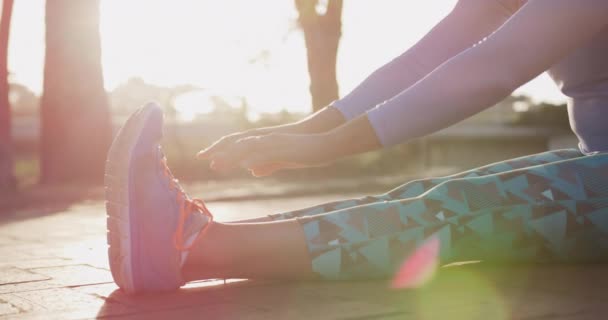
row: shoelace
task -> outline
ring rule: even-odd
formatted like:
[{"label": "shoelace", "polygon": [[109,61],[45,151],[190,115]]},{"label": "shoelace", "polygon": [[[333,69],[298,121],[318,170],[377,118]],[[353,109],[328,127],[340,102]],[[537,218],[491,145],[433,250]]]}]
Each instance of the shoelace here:
[{"label": "shoelace", "polygon": [[[189,251],[201,235],[207,230],[213,219],[212,215],[204,203],[202,199],[192,199],[188,196],[180,185],[177,179],[173,175],[168,167],[166,157],[163,156],[161,162],[164,176],[169,180],[169,188],[176,191],[176,201],[178,204],[180,209],[178,221],[178,225],[173,237],[174,246],[179,251]],[[189,245],[185,246],[184,233],[184,224],[188,217],[193,214],[194,211],[200,212],[209,218],[209,220],[203,228],[198,233],[194,241]]]}]

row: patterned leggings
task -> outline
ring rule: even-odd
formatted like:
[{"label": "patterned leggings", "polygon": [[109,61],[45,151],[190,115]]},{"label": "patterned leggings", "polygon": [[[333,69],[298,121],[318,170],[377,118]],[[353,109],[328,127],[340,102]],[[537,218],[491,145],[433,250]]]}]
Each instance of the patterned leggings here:
[{"label": "patterned leggings", "polygon": [[587,156],[574,149],[547,152],[497,163],[448,177],[411,181],[385,194],[329,203],[305,209],[269,216],[274,220],[297,218],[302,224],[312,262],[312,270],[324,279],[351,279],[384,277],[392,275],[404,258],[429,237],[436,236],[440,242],[440,258],[442,263],[467,260],[546,261],[592,261],[608,259],[608,153]]}]

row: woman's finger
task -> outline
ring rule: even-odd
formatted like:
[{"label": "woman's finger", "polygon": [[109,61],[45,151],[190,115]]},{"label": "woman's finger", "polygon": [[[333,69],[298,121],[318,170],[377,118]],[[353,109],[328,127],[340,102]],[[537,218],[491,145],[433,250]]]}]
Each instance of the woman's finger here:
[{"label": "woman's finger", "polygon": [[251,174],[255,177],[264,177],[272,175],[275,172],[281,170],[263,170],[253,169],[249,171],[251,172]]},{"label": "woman's finger", "polygon": [[213,163],[213,168],[216,170],[225,170],[232,169],[239,165],[248,155],[254,152],[267,152],[262,149],[258,137],[245,137],[247,138],[240,139],[228,146],[220,152],[215,153],[209,157]]},{"label": "woman's finger", "polygon": [[226,147],[228,144],[233,142],[238,138],[231,136],[225,136],[227,137],[223,137],[214,143],[210,146],[204,149],[197,153],[196,157],[200,159],[208,159],[215,153]]},{"label": "woman's finger", "polygon": [[253,176],[258,177],[268,176],[274,173],[274,172],[282,170],[284,166],[282,164],[278,163],[272,163],[268,164],[265,164],[257,166],[250,168],[248,168],[250,172],[251,172]]},{"label": "woman's finger", "polygon": [[220,152],[226,148],[230,145],[243,138],[255,134],[255,131],[246,131],[244,132],[236,133],[225,136],[221,138],[214,143],[210,146],[204,149],[197,153],[197,158],[202,159],[210,159],[215,153]]}]

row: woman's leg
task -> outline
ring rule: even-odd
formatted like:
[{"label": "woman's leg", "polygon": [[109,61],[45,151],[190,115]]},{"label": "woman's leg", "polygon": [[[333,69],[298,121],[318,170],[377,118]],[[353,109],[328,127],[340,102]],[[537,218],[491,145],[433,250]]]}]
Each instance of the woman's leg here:
[{"label": "woman's leg", "polygon": [[436,236],[440,241],[442,262],[466,259],[546,260],[593,259],[608,258],[608,154],[600,154],[479,177],[453,179],[441,183],[419,197],[407,199],[373,203],[334,211],[324,214],[277,222],[244,224],[214,224],[193,249],[184,268],[184,273],[189,280],[217,277],[241,277],[262,278],[285,277],[298,278],[316,275],[328,279],[344,279],[382,277],[392,275],[397,265],[424,240]]},{"label": "woman's leg", "polygon": [[283,221],[260,223],[212,223],[201,237],[201,241],[196,241],[194,246],[190,251],[185,264],[182,269],[182,276],[188,281],[215,278],[292,278],[305,279],[313,276],[309,256],[303,231],[298,221],[292,219]]},{"label": "woman's leg", "polygon": [[298,217],[315,215],[351,207],[382,201],[388,201],[404,199],[416,197],[427,191],[438,184],[451,179],[467,177],[475,177],[498,173],[543,164],[570,159],[577,158],[583,156],[578,149],[565,149],[563,150],[556,150],[495,163],[449,176],[443,177],[414,180],[404,184],[384,194],[351,199],[332,202],[299,210],[269,215],[268,217],[263,217],[249,220],[237,221],[238,222],[260,222],[290,219]]},{"label": "woman's leg", "polygon": [[479,177],[454,179],[443,182],[419,197],[342,210],[321,215],[301,218],[305,232],[314,272],[327,279],[345,279],[374,276],[386,276],[392,273],[405,256],[430,237],[438,237],[441,245],[440,256],[442,262],[469,260],[524,260],[531,261],[593,259],[608,259],[608,154],[589,156]]}]

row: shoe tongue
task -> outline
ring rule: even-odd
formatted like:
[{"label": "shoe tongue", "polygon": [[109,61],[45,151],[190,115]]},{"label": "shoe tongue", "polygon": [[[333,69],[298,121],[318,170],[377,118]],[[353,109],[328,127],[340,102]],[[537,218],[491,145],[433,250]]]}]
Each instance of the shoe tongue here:
[{"label": "shoe tongue", "polygon": [[208,222],[208,218],[196,209],[193,209],[193,212],[187,215],[186,221],[184,223],[183,238],[185,243],[182,245],[186,246],[190,246],[195,239],[198,234],[202,229]]},{"label": "shoe tongue", "polygon": [[[193,210],[195,211],[189,214],[184,223],[183,237],[184,241],[183,245],[187,247],[191,246],[196,239],[198,235],[208,222],[208,217],[204,215],[197,210]],[[185,251],[181,253],[181,266],[183,266],[187,258],[189,251]]]}]

